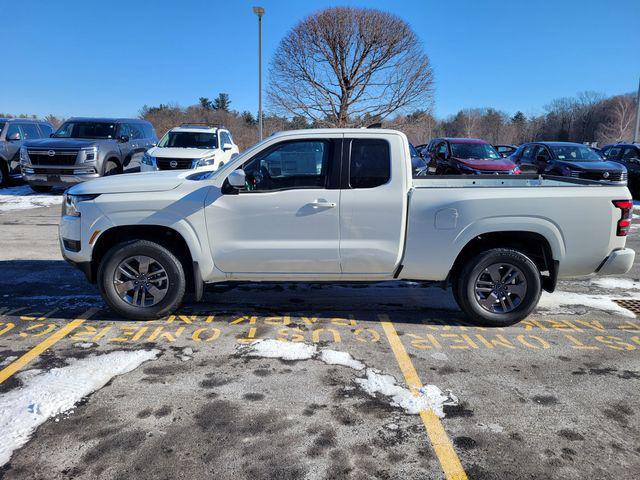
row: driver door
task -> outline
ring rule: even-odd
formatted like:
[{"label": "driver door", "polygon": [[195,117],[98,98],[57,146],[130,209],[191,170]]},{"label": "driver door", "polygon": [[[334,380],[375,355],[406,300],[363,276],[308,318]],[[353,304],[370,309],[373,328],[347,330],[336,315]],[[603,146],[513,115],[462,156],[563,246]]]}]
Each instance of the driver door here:
[{"label": "driver door", "polygon": [[246,174],[246,187],[238,190],[225,183],[221,195],[206,204],[205,213],[214,263],[218,269],[239,279],[244,274],[289,274],[311,274],[315,276],[340,274],[339,235],[340,190],[338,184],[342,134],[334,134],[322,139],[285,140],[267,148],[246,162],[242,167]]}]

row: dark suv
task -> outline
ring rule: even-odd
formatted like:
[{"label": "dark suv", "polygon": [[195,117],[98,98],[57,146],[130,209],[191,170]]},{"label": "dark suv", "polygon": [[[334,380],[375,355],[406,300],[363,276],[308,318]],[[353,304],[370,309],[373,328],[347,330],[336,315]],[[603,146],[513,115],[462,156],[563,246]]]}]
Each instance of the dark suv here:
[{"label": "dark suv", "polygon": [[636,197],[640,195],[640,144],[624,143],[617,144],[604,146],[601,150],[601,154],[606,158],[604,159],[622,164],[628,170],[628,181],[630,189]]},{"label": "dark suv", "polygon": [[48,191],[55,187],[64,187],[97,177],[121,173],[140,166],[140,161],[145,151],[157,143],[157,137],[152,125],[147,121],[135,119],[83,118],[73,118],[64,122],[51,138],[26,142],[20,151],[20,160],[24,178],[35,191]]},{"label": "dark suv", "polygon": [[20,169],[20,149],[24,142],[28,140],[48,137],[53,131],[52,125],[45,121],[28,119],[12,118],[0,118],[0,186],[6,185],[10,179],[19,179],[22,175]]},{"label": "dark suv", "polygon": [[534,142],[521,145],[509,158],[517,164],[523,173],[547,174],[619,183],[627,183],[627,171],[621,164],[605,160],[588,146],[579,143],[563,142]]}]

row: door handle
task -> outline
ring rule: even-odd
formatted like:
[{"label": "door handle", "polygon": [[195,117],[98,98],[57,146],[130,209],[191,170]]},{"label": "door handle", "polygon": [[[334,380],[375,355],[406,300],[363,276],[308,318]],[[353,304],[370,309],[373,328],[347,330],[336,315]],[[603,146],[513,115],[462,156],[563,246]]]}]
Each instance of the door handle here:
[{"label": "door handle", "polygon": [[318,199],[313,202],[309,204],[314,208],[334,208],[337,204],[333,202],[329,202],[325,200]]}]

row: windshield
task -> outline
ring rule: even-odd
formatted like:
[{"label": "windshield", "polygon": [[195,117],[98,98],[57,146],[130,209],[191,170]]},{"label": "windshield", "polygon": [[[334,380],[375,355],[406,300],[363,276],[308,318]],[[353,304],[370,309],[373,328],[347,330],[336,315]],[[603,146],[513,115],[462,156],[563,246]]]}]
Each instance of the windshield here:
[{"label": "windshield", "polygon": [[217,148],[217,137],[215,133],[201,132],[167,132],[157,146],[164,148],[188,148],[209,149],[213,149]]},{"label": "windshield", "polygon": [[451,144],[452,153],[453,157],[464,159],[499,159],[500,155],[496,151],[491,145],[483,143],[452,143]]},{"label": "windshield", "polygon": [[92,139],[114,139],[116,131],[116,123],[98,122],[65,122],[55,133],[53,136],[57,138],[69,138]]},{"label": "windshield", "polygon": [[6,122],[0,122],[0,133],[1,133],[4,127],[5,123]]},{"label": "windshield", "polygon": [[552,144],[551,148],[558,159],[563,160],[580,162],[601,161],[602,159],[598,154],[586,146],[580,145],[561,145],[553,146]]}]

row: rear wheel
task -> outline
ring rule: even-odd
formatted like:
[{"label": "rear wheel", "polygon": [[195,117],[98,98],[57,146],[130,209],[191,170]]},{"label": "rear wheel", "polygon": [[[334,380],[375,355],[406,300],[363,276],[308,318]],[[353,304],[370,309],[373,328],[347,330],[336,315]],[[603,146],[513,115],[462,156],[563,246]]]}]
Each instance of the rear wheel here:
[{"label": "rear wheel", "polygon": [[118,244],[110,249],[100,263],[98,273],[98,283],[102,296],[113,310],[129,319],[146,320],[158,318],[168,315],[179,307],[183,299],[186,286],[185,274],[182,265],[173,253],[161,245],[147,240],[138,240]]},{"label": "rear wheel", "polygon": [[52,191],[53,187],[54,186],[38,185],[30,185],[30,187],[34,192],[39,193],[47,193]]},{"label": "rear wheel", "polygon": [[473,322],[491,326],[505,326],[513,324],[527,317],[537,305],[541,294],[541,283],[539,270],[530,258],[517,250],[500,248],[487,251],[470,260],[463,267],[453,287],[455,290],[454,297],[460,307]]}]

